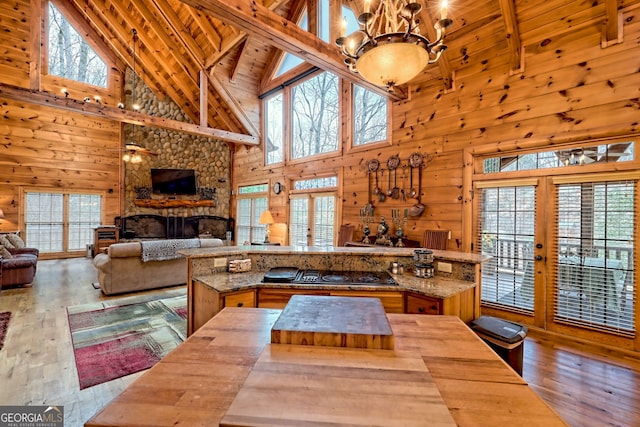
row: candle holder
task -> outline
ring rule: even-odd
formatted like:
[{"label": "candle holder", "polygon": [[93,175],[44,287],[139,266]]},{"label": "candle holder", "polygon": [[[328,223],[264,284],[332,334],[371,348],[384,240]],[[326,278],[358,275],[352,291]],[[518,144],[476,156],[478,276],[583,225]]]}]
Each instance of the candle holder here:
[{"label": "candle holder", "polygon": [[364,237],[362,243],[367,244],[371,243],[369,236],[371,232],[369,226],[373,220],[373,207],[369,206],[360,209],[360,219],[364,225],[363,231]]},{"label": "candle holder", "polygon": [[396,228],[396,235],[398,239],[397,244],[396,242],[396,247],[405,247],[405,246],[402,240],[404,236],[403,228],[406,223],[408,218],[408,213],[406,208],[404,211],[404,216],[401,216],[400,209],[392,209],[392,220]]}]

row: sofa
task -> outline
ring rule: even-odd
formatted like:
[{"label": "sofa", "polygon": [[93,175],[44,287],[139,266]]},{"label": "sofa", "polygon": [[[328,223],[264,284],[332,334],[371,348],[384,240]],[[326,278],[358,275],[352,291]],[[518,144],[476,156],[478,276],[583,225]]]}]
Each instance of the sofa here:
[{"label": "sofa", "polygon": [[[210,247],[223,246],[223,240],[216,238],[197,238],[193,239],[168,239],[148,241],[138,241],[118,243],[110,245],[107,252],[96,255],[92,262],[98,271],[98,277],[100,288],[105,295],[109,295],[146,290],[170,286],[185,284],[187,280],[187,260],[176,252],[182,249],[197,247]],[[153,245],[162,245],[160,256],[150,256],[145,252],[148,247],[153,247]]]},{"label": "sofa", "polygon": [[0,234],[0,289],[8,287],[29,285],[33,282],[36,272],[39,253],[39,249],[25,247],[21,238],[16,233]]}]

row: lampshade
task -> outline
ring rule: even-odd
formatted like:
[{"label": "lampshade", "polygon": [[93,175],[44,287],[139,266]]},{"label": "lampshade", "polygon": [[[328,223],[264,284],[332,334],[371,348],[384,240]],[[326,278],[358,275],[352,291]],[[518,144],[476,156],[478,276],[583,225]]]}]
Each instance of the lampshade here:
[{"label": "lampshade", "polygon": [[269,210],[264,210],[266,211],[263,211],[260,217],[259,223],[262,224],[273,224],[274,222],[274,220],[272,215]]},{"label": "lampshade", "polygon": [[422,46],[415,44],[396,42],[398,43],[379,44],[375,47],[365,52],[357,61],[357,70],[367,81],[380,86],[400,85],[409,81],[419,74],[427,65],[429,61],[429,56],[426,50]]}]

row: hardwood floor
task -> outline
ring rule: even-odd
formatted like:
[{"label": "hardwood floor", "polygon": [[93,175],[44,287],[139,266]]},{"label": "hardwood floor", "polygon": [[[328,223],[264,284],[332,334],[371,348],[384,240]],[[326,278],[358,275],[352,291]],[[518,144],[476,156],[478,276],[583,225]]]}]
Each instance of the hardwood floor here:
[{"label": "hardwood floor", "polygon": [[[0,311],[11,311],[13,315],[4,347],[0,352],[0,405],[64,405],[67,427],[80,426],[137,378],[140,373],[82,390],[79,389],[66,312],[67,306],[123,297],[128,295],[106,297],[90,285],[97,280],[97,274],[88,258],[40,261],[35,281],[32,288],[1,290],[0,295]],[[570,425],[578,427],[623,426],[640,426],[640,361],[590,353],[586,348],[569,347],[561,342],[530,336],[525,341],[524,378]],[[510,402],[504,402],[506,409]]]}]

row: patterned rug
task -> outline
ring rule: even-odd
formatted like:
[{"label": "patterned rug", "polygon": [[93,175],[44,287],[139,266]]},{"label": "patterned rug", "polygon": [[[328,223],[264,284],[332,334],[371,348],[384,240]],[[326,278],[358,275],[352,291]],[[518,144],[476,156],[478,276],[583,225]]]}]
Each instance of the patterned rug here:
[{"label": "patterned rug", "polygon": [[8,330],[8,327],[11,316],[11,312],[0,312],[0,350],[2,350],[4,343],[5,338]]},{"label": "patterned rug", "polygon": [[150,368],[184,340],[186,336],[186,324],[187,310],[186,289],[182,288],[156,294],[132,297],[79,306],[67,307],[68,316],[80,386],[82,389]]}]

